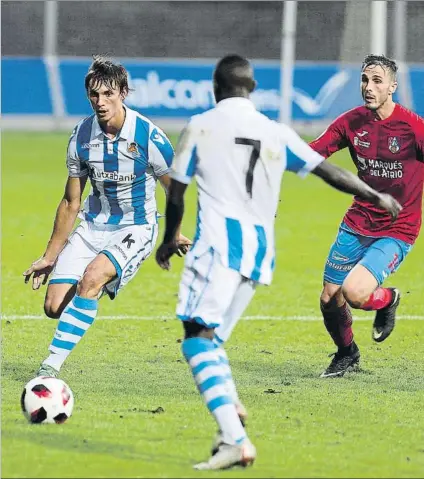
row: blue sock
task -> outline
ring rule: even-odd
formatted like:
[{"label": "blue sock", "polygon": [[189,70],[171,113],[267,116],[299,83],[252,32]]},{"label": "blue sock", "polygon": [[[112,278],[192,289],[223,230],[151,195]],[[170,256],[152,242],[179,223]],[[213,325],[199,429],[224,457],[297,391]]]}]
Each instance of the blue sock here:
[{"label": "blue sock", "polygon": [[93,322],[97,314],[98,302],[96,299],[89,299],[80,297],[76,295],[62,313],[52,342],[49,347],[50,355],[43,363],[53,367],[59,371],[64,362],[69,355],[82,338]]},{"label": "blue sock", "polygon": [[206,403],[206,405],[215,418],[222,433],[225,442],[229,444],[241,444],[246,438],[246,434],[238,416],[234,402],[232,398],[229,394],[226,386],[227,378],[215,345],[211,340],[199,337],[183,340],[182,347],[182,351],[186,360],[191,368],[194,379],[200,393]]}]

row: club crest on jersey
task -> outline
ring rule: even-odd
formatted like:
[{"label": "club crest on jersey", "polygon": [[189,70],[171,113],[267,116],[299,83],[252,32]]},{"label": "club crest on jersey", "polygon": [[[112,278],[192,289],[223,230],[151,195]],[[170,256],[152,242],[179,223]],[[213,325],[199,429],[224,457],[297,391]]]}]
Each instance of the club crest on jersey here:
[{"label": "club crest on jersey", "polygon": [[388,140],[388,146],[390,151],[394,154],[400,151],[400,146],[399,141],[397,137],[389,137]]},{"label": "club crest on jersey", "polygon": [[139,153],[137,143],[133,142],[132,142],[128,144],[127,149],[128,152],[133,154],[138,155]]}]

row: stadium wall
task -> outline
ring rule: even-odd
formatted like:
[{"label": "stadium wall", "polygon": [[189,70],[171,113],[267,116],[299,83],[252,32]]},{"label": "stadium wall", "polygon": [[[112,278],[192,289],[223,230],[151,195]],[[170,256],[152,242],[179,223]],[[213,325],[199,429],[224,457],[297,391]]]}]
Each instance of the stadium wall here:
[{"label": "stadium wall", "polygon": [[[3,57],[1,62],[2,74],[1,121],[3,129],[69,130],[79,119],[90,114],[90,107],[84,91],[84,77],[92,59],[81,57],[44,58],[40,57]],[[211,79],[215,61],[210,60],[164,59],[129,59],[119,59],[128,69],[132,91],[126,102],[132,108],[153,119],[165,129],[180,129],[189,117],[211,108],[214,104]],[[361,103],[359,88],[359,65],[337,62],[318,62],[298,61],[295,66],[293,95],[293,119],[295,128],[302,133],[314,134],[343,112]],[[279,107],[280,65],[278,61],[258,61],[253,61],[258,87],[251,97],[258,109],[271,118],[278,119]],[[424,117],[424,65],[411,64],[406,76],[414,110]]]}]

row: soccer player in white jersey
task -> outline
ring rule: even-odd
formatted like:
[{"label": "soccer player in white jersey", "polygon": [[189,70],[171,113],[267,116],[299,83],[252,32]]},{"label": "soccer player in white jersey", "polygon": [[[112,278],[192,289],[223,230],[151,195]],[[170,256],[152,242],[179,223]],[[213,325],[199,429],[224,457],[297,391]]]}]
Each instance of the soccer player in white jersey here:
[{"label": "soccer player in white jersey", "polygon": [[230,55],[220,60],[214,72],[214,92],[217,104],[214,109],[192,118],[183,132],[178,145],[171,172],[172,179],[166,212],[166,229],[163,242],[156,252],[157,263],[164,269],[170,269],[169,259],[178,249],[178,233],[184,210],[183,195],[192,178],[196,177],[198,192],[198,213],[197,230],[193,245],[187,255],[180,285],[177,315],[183,322],[185,333],[182,351],[190,367],[199,391],[217,422],[220,431],[209,461],[195,465],[196,469],[223,469],[237,464],[248,465],[254,461],[257,454],[244,429],[245,411],[238,398],[227,357],[223,345],[254,294],[257,284],[270,284],[275,263],[274,238],[274,223],[278,203],[282,174],[286,169],[304,177],[311,171],[339,190],[366,198],[384,208],[395,218],[402,207],[390,196],[376,192],[351,173],[325,162],[323,157],[315,152],[289,127],[272,121],[257,111],[248,97],[256,85],[249,61],[237,55]]},{"label": "soccer player in white jersey", "polygon": [[[158,234],[155,188],[158,179],[166,192],[170,184],[169,169],[174,153],[170,142],[163,132],[148,119],[123,104],[129,90],[127,72],[123,66],[101,57],[96,56],[85,78],[85,88],[94,113],[77,124],[69,140],[67,155],[68,178],[63,198],[58,206],[52,234],[44,254],[24,274],[26,284],[33,275],[32,285],[34,290],[45,284],[52,271],[45,298],[44,309],[48,317],[60,319],[46,359],[40,367],[37,375],[56,376],[65,360],[91,326],[97,314],[99,296],[106,293],[112,300],[134,276],[153,250]],[[91,191],[79,216],[82,220],[71,235],[80,207],[81,198],[88,178],[91,183]],[[178,234],[179,253],[185,253],[192,241]]]}]

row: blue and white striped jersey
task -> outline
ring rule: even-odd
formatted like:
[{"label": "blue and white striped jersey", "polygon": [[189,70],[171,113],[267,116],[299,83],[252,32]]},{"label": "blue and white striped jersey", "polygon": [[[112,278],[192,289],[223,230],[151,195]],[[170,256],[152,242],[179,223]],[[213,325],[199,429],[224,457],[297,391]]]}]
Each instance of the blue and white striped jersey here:
[{"label": "blue and white striped jersey", "polygon": [[279,199],[281,180],[285,169],[304,177],[325,159],[313,150],[289,127],[271,120],[256,110],[253,102],[244,98],[230,98],[219,102],[215,108],[199,115],[193,116],[181,136],[172,167],[171,176],[178,181],[187,184],[195,177],[198,191],[198,215],[196,236],[191,253],[198,256],[211,247],[219,253],[224,266],[237,270],[244,276],[260,283],[267,284],[271,283],[275,260],[274,237],[274,223]]},{"label": "blue and white striped jersey", "polygon": [[112,141],[104,134],[94,114],[84,119],[75,128],[68,144],[67,165],[70,177],[90,176],[91,190],[79,218],[98,224],[122,225],[145,224],[155,224],[157,215],[155,192],[157,178],[168,173],[173,157],[173,149],[169,140],[163,132],[149,120],[126,106],[126,117],[122,129]]}]

